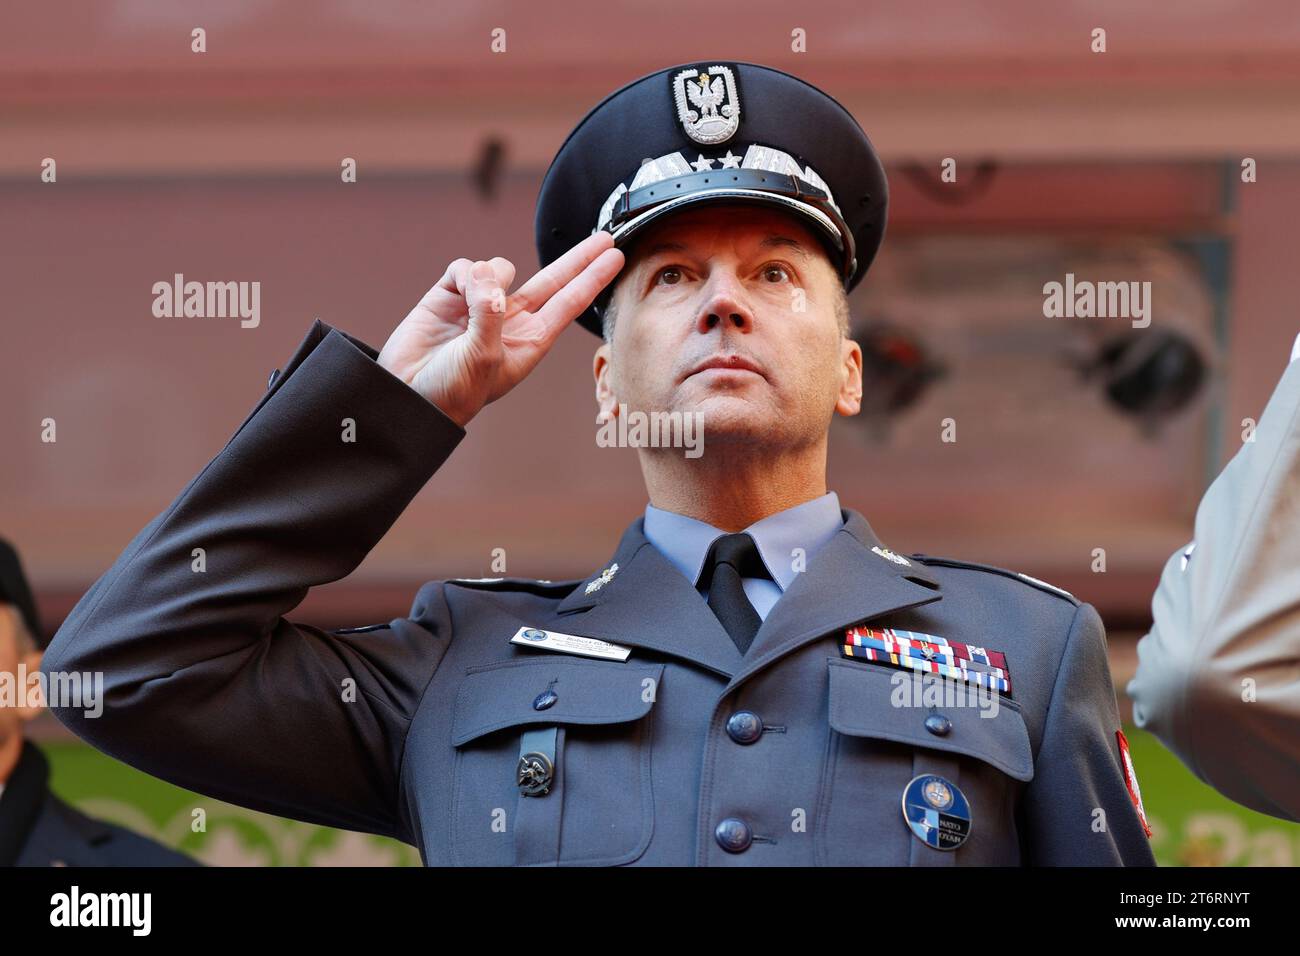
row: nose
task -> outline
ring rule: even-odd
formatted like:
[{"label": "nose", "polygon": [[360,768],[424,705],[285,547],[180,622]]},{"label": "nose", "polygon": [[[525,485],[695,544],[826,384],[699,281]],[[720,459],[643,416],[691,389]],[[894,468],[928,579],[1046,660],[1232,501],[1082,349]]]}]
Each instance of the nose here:
[{"label": "nose", "polygon": [[697,331],[704,335],[720,326],[724,332],[728,330],[747,333],[753,330],[754,316],[742,284],[731,271],[720,268],[714,268],[704,289],[703,305],[697,318]]}]

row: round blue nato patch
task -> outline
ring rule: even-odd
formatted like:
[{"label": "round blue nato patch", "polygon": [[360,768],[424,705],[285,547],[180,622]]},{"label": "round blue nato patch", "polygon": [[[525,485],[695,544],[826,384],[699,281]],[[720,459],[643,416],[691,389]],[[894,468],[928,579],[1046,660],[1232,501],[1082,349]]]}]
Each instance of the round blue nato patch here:
[{"label": "round blue nato patch", "polygon": [[543,641],[547,639],[547,632],[537,629],[528,629],[524,631],[522,636],[526,639],[534,641]]},{"label": "round blue nato patch", "polygon": [[970,806],[965,796],[956,785],[938,775],[922,774],[911,780],[904,790],[902,801],[902,809],[905,820],[913,835],[931,847],[941,850],[955,850],[964,844],[969,836],[972,824]]}]

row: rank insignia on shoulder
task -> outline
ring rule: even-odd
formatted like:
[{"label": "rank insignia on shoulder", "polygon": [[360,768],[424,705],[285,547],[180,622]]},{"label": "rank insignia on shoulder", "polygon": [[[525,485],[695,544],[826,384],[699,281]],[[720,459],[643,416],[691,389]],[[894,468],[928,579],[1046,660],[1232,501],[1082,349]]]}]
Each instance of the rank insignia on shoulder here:
[{"label": "rank insignia on shoulder", "polygon": [[1066,590],[1031,576],[1022,572],[1017,572],[1018,577],[1027,582],[1056,593],[1072,601],[1077,601],[1074,595]]},{"label": "rank insignia on shoulder", "polygon": [[1011,696],[1011,682],[1005,655],[1001,652],[946,639],[940,636],[891,628],[877,629],[858,626],[846,630],[841,648],[842,656],[943,676]]},{"label": "rank insignia on shoulder", "polygon": [[914,554],[910,556],[922,564],[928,566],[944,567],[987,572],[1014,579],[1062,598],[1077,606],[1083,603],[1068,591],[1022,572],[1017,572],[996,566],[968,561],[922,554]]},{"label": "rank insignia on shoulder", "polygon": [[903,566],[910,566],[910,562],[905,558],[891,551],[890,549],[877,546],[872,546],[871,551],[881,557]]}]

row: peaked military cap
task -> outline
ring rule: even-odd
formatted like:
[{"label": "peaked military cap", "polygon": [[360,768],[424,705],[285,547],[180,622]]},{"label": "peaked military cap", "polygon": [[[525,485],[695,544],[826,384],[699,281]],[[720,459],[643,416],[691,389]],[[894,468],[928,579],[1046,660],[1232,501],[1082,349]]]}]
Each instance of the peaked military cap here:
[{"label": "peaked military cap", "polygon": [[[703,203],[772,203],[802,217],[823,242],[848,291],[861,280],[881,244],[886,223],[887,185],[883,167],[868,137],[848,111],[825,92],[790,74],[757,64],[711,60],[671,67],[645,76],[613,92],[591,110],[565,140],[544,177],[537,204],[535,237],[542,266],[552,263],[577,242],[599,230],[610,231],[620,249],[649,224],[674,211]],[[609,286],[578,321],[591,332],[601,334],[601,312],[610,292]]]}]

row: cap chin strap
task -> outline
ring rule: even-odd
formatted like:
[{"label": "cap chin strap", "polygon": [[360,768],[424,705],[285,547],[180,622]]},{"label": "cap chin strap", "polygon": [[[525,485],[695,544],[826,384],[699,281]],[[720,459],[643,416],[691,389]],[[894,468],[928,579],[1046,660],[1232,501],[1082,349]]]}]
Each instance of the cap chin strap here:
[{"label": "cap chin strap", "polygon": [[[679,150],[643,162],[636,172],[630,184],[619,183],[607,198],[599,213],[597,229],[604,228],[604,223],[612,218],[614,205],[622,194],[635,191],[665,180],[676,180],[698,174],[707,182],[709,176],[721,176],[723,184],[729,182],[728,171],[734,169],[738,175],[754,171],[775,173],[793,177],[807,187],[811,187],[840,215],[840,210],[826,182],[810,165],[801,166],[792,155],[782,150],[758,144],[752,144],[747,147],[743,158],[734,157],[729,149],[726,156],[706,159],[702,156],[694,163],[688,163]],[[713,168],[714,161],[722,164],[718,169]]]},{"label": "cap chin strap", "polygon": [[833,219],[823,211],[807,203],[764,190],[723,188],[697,192],[675,197],[660,203],[617,225],[608,224],[616,245],[647,221],[666,214],[676,208],[693,204],[705,200],[716,201],[730,199],[738,201],[753,201],[784,206],[796,213],[811,219],[827,234],[845,265],[843,272],[846,279],[854,273],[855,261],[851,253],[846,257],[844,243],[846,233],[841,231]]},{"label": "cap chin strap", "polygon": [[727,153],[733,164],[715,170],[704,157],[690,165],[678,151],[642,163],[630,186],[620,182],[602,206],[594,231],[609,230],[617,243],[648,222],[676,208],[706,199],[774,203],[813,220],[831,240],[840,260],[842,278],[847,283],[856,271],[855,240],[824,180],[809,166],[801,167],[787,152],[756,144],[749,146],[742,161]]}]

